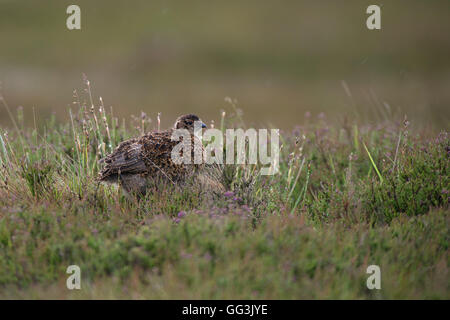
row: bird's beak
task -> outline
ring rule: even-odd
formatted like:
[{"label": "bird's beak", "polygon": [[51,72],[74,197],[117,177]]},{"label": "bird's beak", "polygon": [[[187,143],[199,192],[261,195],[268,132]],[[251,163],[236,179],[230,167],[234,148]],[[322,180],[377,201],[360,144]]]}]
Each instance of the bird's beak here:
[{"label": "bird's beak", "polygon": [[202,128],[207,128],[206,123],[205,125],[202,121]]}]

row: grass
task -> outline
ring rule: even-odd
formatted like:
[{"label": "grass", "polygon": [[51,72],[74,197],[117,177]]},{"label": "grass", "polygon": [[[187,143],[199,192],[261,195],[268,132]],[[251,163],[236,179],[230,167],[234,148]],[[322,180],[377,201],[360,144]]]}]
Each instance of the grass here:
[{"label": "grass", "polygon": [[[447,132],[415,132],[407,121],[386,120],[374,126],[347,122],[340,126],[330,124],[322,118],[281,134],[280,173],[272,176],[257,175],[255,166],[225,166],[221,174],[228,192],[214,199],[206,198],[194,190],[164,190],[136,202],[128,200],[118,187],[97,184],[98,161],[121,141],[157,126],[144,114],[127,122],[118,119],[92,96],[89,81],[85,79],[86,91],[81,95],[74,91],[74,107],[67,123],[57,123],[53,117],[35,128],[25,127],[19,110],[13,130],[0,129],[0,298],[119,298],[288,299],[311,298],[363,299],[450,298],[448,285],[449,201],[449,163],[450,141]],[[67,266],[79,264],[82,274],[81,290],[70,291],[65,286]],[[373,264],[381,266],[382,290],[368,290],[366,268]],[[221,129],[241,122],[240,113],[222,115]]]}]

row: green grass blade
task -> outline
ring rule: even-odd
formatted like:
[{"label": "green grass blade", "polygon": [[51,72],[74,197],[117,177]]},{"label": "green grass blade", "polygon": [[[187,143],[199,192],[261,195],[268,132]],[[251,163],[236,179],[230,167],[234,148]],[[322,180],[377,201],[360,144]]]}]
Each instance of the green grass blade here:
[{"label": "green grass blade", "polygon": [[384,180],[373,159],[365,143],[363,141],[363,145],[368,155],[372,165],[378,176],[381,182],[382,184]]}]

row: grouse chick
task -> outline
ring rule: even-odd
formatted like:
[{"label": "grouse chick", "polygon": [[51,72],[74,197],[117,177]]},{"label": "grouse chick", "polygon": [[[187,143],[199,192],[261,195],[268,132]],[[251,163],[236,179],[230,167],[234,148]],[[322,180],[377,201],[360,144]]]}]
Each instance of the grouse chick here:
[{"label": "grouse chick", "polygon": [[[214,189],[219,192],[224,190],[223,185],[218,181],[213,181],[208,174],[202,174],[204,167],[204,151],[202,143],[194,133],[194,122],[200,121],[202,129],[206,127],[196,114],[188,114],[178,117],[172,129],[164,131],[156,131],[150,132],[138,138],[133,138],[120,143],[118,147],[110,154],[99,161],[104,165],[99,175],[99,180],[104,182],[117,183],[124,188],[126,192],[139,196],[143,196],[151,189],[161,187],[161,183],[178,186],[183,184],[190,177],[197,180],[201,187]],[[175,129],[187,129],[190,135],[191,159],[194,159],[195,153],[200,152],[202,159],[200,164],[191,163],[187,164],[173,161],[172,156],[172,149],[181,142],[175,141],[171,138]]]}]

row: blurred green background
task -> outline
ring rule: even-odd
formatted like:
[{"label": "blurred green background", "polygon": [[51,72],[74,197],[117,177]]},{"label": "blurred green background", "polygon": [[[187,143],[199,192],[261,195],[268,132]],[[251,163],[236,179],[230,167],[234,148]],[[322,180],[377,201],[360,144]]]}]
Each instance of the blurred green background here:
[{"label": "blurred green background", "polygon": [[[237,100],[247,122],[254,125],[269,123],[281,128],[290,128],[305,121],[305,111],[314,117],[323,111],[330,120],[338,120],[355,115],[374,122],[390,112],[399,115],[405,113],[417,123],[430,124],[447,129],[450,115],[450,0],[334,1],[274,1],[270,0],[248,1],[220,0],[198,1],[130,1],[0,0],[0,78],[3,95],[11,108],[23,106],[28,121],[32,124],[32,108],[40,122],[54,112],[61,121],[67,120],[73,90],[83,88],[82,73],[86,74],[92,84],[94,97],[102,96],[107,106],[113,106],[115,114],[121,117],[145,112],[154,119],[158,112],[162,112],[162,126],[169,126],[178,114],[195,112],[207,122],[219,119],[221,110],[232,110],[223,98],[231,97]],[[379,32],[366,29],[366,7],[376,3],[382,7],[382,28]],[[81,30],[69,31],[66,27],[66,7],[74,3],[81,7]],[[0,125],[11,125],[5,109],[0,105]]]}]

